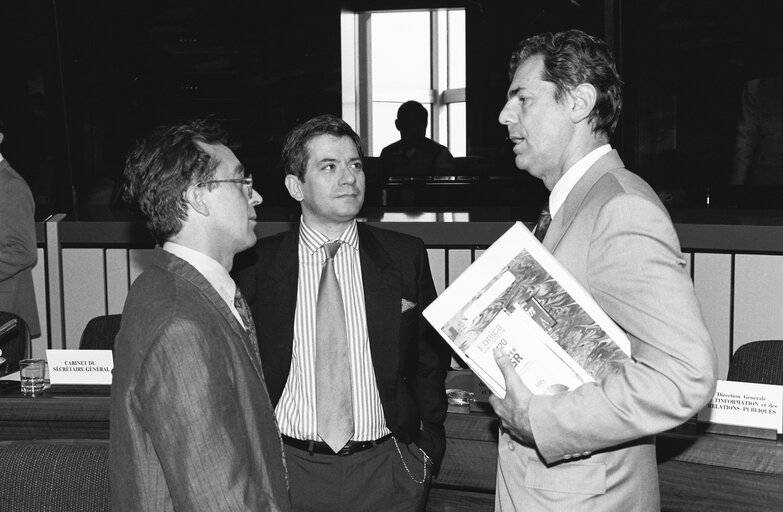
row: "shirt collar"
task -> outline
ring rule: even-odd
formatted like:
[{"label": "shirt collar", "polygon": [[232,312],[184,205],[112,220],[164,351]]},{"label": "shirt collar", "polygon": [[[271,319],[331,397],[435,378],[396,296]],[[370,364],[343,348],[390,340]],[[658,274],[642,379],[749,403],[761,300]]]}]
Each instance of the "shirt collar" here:
[{"label": "shirt collar", "polygon": [[236,286],[225,267],[212,258],[200,252],[190,248],[173,242],[166,241],[162,248],[166,251],[184,260],[190,264],[200,272],[222,297],[229,302],[233,303],[236,291]]},{"label": "shirt collar", "polygon": [[[318,231],[308,226],[302,217],[300,221],[300,228],[299,232],[300,238],[300,243],[307,250],[309,254],[313,254],[321,248],[325,243],[330,241],[330,239]],[[349,246],[358,252],[358,236],[356,219],[354,219],[346,230],[342,233],[338,239],[345,245]]]},{"label": "shirt collar", "polygon": [[611,147],[608,143],[595,149],[583,157],[570,167],[552,189],[549,198],[550,217],[554,218],[556,214],[562,206],[571,190],[593,164],[602,156],[611,151]]},{"label": "shirt collar", "polygon": [[0,161],[1,163],[4,159],[1,153],[0,154]]}]

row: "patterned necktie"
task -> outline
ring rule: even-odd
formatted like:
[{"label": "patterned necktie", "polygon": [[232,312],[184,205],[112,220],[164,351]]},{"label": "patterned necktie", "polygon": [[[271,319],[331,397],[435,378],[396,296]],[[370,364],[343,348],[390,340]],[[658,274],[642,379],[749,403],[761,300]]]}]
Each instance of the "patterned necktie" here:
[{"label": "patterned necktie", "polygon": [[242,320],[256,354],[260,357],[257,340],[256,328],[247,304],[239,288],[236,288],[234,301],[234,305]]},{"label": "patterned necktie", "polygon": [[[257,341],[257,337],[255,325],[250,312],[249,307],[239,288],[236,288],[234,300],[234,304],[245,326],[256,355],[259,359],[260,365],[260,353]],[[272,414],[280,444],[281,456],[285,473],[285,480],[288,488],[289,485],[287,466],[284,454],[284,449],[276,417]],[[264,392],[268,397],[268,392],[266,389],[264,380]],[[263,370],[261,374],[263,376]]]},{"label": "patterned necktie", "polygon": [[551,222],[551,217],[549,209],[548,204],[542,210],[540,214],[536,225],[534,229],[534,234],[537,239],[542,243]]},{"label": "patterned necktie", "polygon": [[316,390],[317,428],[319,436],[336,452],[343,448],[353,434],[354,428],[352,406],[350,364],[344,307],[334,267],[334,258],[340,246],[341,241],[333,241],[324,245],[327,255],[321,274],[316,307]]}]

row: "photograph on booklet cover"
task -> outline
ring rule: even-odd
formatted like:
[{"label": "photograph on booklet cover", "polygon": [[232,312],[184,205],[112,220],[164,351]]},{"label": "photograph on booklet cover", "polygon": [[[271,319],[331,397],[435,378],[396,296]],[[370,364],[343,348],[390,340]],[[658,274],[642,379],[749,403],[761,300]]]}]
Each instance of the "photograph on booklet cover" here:
[{"label": "photograph on booklet cover", "polygon": [[505,395],[503,379],[493,357],[493,349],[500,348],[509,354],[517,372],[534,393],[552,393],[575,388],[586,382],[599,380],[619,367],[615,362],[625,359],[630,352],[630,344],[625,334],[601,309],[580,285],[521,223],[516,223],[503,235],[424,311],[425,317],[477,375],[499,396]]}]

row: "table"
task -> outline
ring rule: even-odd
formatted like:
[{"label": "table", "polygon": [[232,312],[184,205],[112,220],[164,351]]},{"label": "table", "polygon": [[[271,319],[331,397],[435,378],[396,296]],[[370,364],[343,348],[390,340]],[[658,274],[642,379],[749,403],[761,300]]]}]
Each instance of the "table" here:
[{"label": "table", "polygon": [[[762,512],[783,510],[783,441],[780,436],[775,440],[706,433],[693,423],[675,431],[664,433],[657,437],[658,466],[663,511],[723,511]],[[447,451],[440,474],[434,481],[427,510],[440,512],[477,511],[492,511],[494,507],[495,469],[497,461],[497,419],[490,414],[474,412],[470,414],[449,414],[446,421]]]},{"label": "table", "polygon": [[[762,512],[783,510],[783,441],[779,435],[776,441],[702,432],[693,425],[657,437],[659,472],[663,511],[727,511]],[[495,472],[497,457],[497,419],[490,413],[474,412],[470,414],[448,413],[446,422],[447,451],[440,474],[433,482],[428,505],[429,512],[492,511],[494,506]],[[4,385],[0,389],[0,440],[25,439],[109,439],[109,395],[59,394],[47,392],[41,397],[24,397],[17,386]]]}]

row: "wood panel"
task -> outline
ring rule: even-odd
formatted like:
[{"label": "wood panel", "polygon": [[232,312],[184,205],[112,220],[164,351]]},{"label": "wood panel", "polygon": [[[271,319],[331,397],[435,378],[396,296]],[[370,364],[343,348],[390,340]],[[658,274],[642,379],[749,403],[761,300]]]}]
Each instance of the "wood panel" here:
[{"label": "wood panel", "polygon": [[32,274],[34,285],[36,301],[39,316],[39,320],[41,331],[41,336],[32,340],[32,356],[35,358],[45,358],[45,351],[48,347],[49,340],[48,331],[48,313],[46,292],[47,290],[45,256],[45,250],[42,248],[37,248],[37,261],[35,265],[32,269]]},{"label": "wood panel", "polygon": [[125,300],[129,287],[128,249],[108,249],[105,252],[106,270],[107,314],[117,314],[122,312]]},{"label": "wood panel", "polygon": [[725,379],[727,375],[731,343],[730,319],[732,314],[731,305],[732,276],[731,272],[732,258],[731,254],[720,254],[696,253],[694,257],[693,270],[695,291],[701,305],[703,316],[718,355],[718,374],[720,379]]},{"label": "wood panel", "polygon": [[471,250],[467,249],[450,249],[448,252],[448,260],[449,264],[448,269],[448,283],[450,284],[469,267],[472,262]]},{"label": "wood panel", "polygon": [[757,340],[770,339],[783,339],[783,255],[738,254],[735,259],[734,302],[734,350],[746,343]]},{"label": "wood panel", "polygon": [[88,321],[94,317],[106,314],[106,293],[104,267],[104,249],[62,249],[63,277],[63,290],[65,317],[65,349],[78,349],[81,335]]},{"label": "wood panel", "polygon": [[448,280],[446,273],[446,252],[442,249],[427,249],[432,275],[437,294],[441,294],[445,290]]}]

